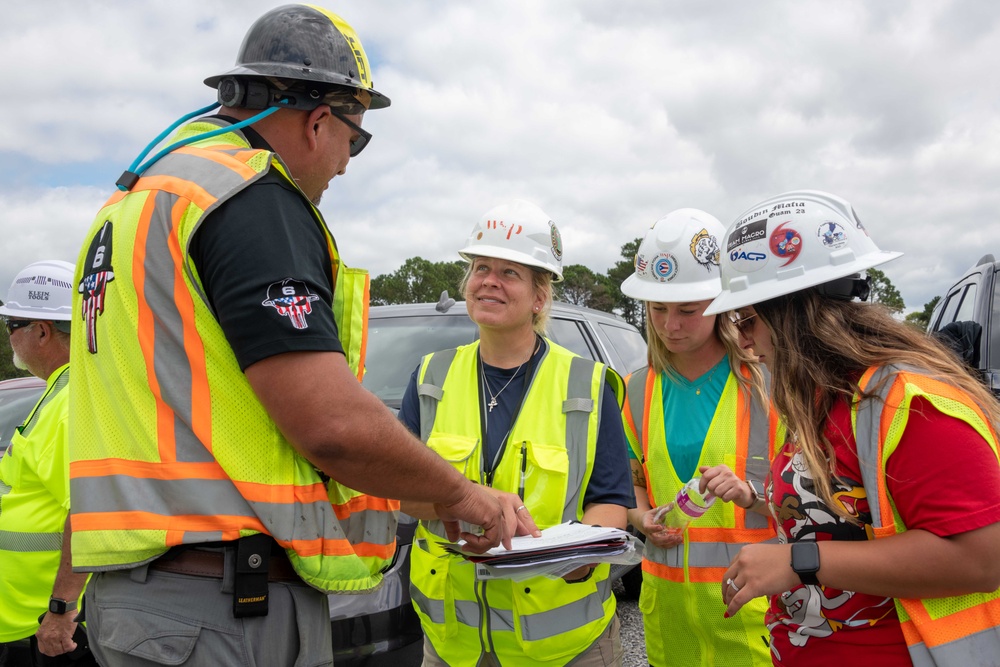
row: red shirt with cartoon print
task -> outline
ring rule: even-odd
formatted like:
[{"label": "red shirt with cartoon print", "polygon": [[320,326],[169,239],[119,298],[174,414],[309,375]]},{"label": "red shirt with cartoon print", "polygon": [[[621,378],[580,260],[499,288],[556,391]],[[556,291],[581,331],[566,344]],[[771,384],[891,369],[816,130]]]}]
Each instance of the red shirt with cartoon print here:
[{"label": "red shirt with cartoon print", "polygon": [[[921,528],[942,537],[980,528],[1000,521],[1000,466],[991,448],[968,424],[938,412],[926,399],[914,399],[908,424],[895,453],[888,461],[887,487],[907,528]],[[911,665],[893,599],[818,586],[800,586],[772,598],[766,621],[772,637],[772,659],[777,666],[811,665],[877,664],[881,666]],[[779,539],[784,542],[811,540],[873,540],[870,527],[871,517],[859,467],[848,401],[838,402],[830,412],[824,432],[835,448],[840,483],[833,479],[834,497],[863,523],[857,527],[838,516],[815,494],[815,487],[803,460],[788,442],[772,462],[768,490],[777,515]],[[975,483],[969,484],[969,471],[977,471]]]}]

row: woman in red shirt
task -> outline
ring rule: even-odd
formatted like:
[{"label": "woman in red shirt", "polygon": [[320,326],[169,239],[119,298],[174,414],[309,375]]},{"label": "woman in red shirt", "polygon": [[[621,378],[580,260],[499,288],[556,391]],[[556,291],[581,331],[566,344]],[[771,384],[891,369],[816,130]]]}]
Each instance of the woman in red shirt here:
[{"label": "woman in red shirt", "polygon": [[1000,407],[990,392],[943,345],[895,319],[884,308],[854,301],[867,298],[870,284],[858,273],[899,256],[876,248],[848,202],[823,192],[797,191],[773,197],[749,209],[728,229],[722,269],[723,292],[705,312],[737,311],[737,326],[772,375],[771,397],[790,434],[786,443],[773,457],[766,491],[782,543],[749,545],[740,551],[726,572],[721,586],[729,617],[755,596],[771,596],[766,622],[771,633],[772,659],[776,665],[875,664],[977,665],[1000,664],[1000,470],[994,425],[1000,422]]}]

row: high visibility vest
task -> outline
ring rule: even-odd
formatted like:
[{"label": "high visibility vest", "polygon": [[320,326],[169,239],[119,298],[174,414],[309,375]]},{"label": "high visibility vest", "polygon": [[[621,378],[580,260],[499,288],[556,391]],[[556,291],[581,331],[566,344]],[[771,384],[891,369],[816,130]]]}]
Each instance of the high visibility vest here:
[{"label": "high visibility vest", "polygon": [[[276,154],[250,148],[242,135],[232,132],[175,149],[151,166],[129,193],[117,192],[99,212],[77,264],[72,345],[75,379],[70,393],[73,550],[74,568],[93,571],[127,568],[151,561],[175,545],[232,540],[258,533],[270,534],[286,551],[301,579],[319,589],[361,591],[379,585],[381,569],[394,555],[397,502],[360,494],[322,476],[285,438],[256,397],[207,302],[200,277],[188,252],[192,237],[208,213],[274,168],[292,183]],[[334,315],[350,367],[361,377],[367,320],[368,274],[345,270],[320,212],[311,206],[315,221],[327,239],[334,285]],[[182,127],[178,134],[185,138],[227,125],[221,119],[202,119]]]},{"label": "high visibility vest", "polygon": [[[915,397],[922,397],[942,413],[965,422],[976,430],[997,454],[998,450],[996,431],[982,411],[964,392],[913,369],[891,365],[867,369],[859,384],[861,390],[872,387],[873,397],[862,401],[855,395],[851,412],[863,482],[867,495],[876,539],[901,533],[907,530],[888,492],[886,481],[887,463],[900,441],[909,417],[910,404]],[[944,667],[995,664],[1000,658],[1000,589],[991,593],[980,593],[944,598],[918,599],[896,599],[895,604],[912,661],[918,667]]]},{"label": "high visibility vest", "polygon": [[[642,565],[643,581],[638,608],[643,612],[647,656],[651,665],[708,666],[717,665],[771,665],[764,616],[768,606],[766,598],[756,598],[745,605],[735,617],[726,619],[720,589],[723,575],[743,545],[777,539],[773,520],[730,503],[718,502],[685,530],[683,544],[665,550],[646,540]],[[764,481],[769,467],[769,453],[781,434],[776,414],[741,391],[735,376],[730,372],[703,445],[697,466],[727,465],[740,478]],[[646,367],[626,377],[627,395],[624,417],[629,442],[644,469],[650,506],[655,507],[673,501],[680,488],[689,480],[678,477],[667,449],[662,401],[663,374]]]},{"label": "high visibility vest", "polygon": [[[484,653],[493,653],[502,665],[534,664],[563,665],[591,646],[610,623],[615,610],[607,563],[598,566],[588,581],[573,583],[541,576],[519,581],[504,579],[477,581],[474,565],[443,550],[437,542],[445,537],[442,521],[420,521],[411,553],[411,596],[425,633],[440,658],[451,666],[476,665]],[[583,517],[584,492],[592,475],[605,378],[621,389],[620,377],[604,365],[575,355],[547,340],[548,349],[535,372],[494,474],[492,487],[517,493],[524,461],[524,502],[540,529]],[[479,342],[424,357],[419,373],[418,388],[422,440],[469,479],[484,484],[477,366]]]},{"label": "high visibility vest", "polygon": [[45,391],[21,426],[13,434],[10,446],[0,460],[0,610],[0,642],[8,642],[32,636],[39,628],[39,616],[46,611],[61,558],[63,532],[67,514],[68,492],[61,495],[54,489],[65,488],[68,476],[68,393],[66,389],[70,377],[69,364],[57,368],[48,378]]}]

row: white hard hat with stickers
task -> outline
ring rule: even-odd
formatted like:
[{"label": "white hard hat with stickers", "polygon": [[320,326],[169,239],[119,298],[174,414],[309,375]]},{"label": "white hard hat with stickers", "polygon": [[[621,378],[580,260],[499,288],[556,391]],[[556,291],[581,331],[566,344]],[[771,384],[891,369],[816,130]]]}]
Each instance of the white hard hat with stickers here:
[{"label": "white hard hat with stickers", "polygon": [[553,273],[553,280],[557,282],[562,280],[561,262],[563,253],[561,237],[557,227],[543,211],[533,204],[522,200],[514,200],[489,210],[474,227],[466,244],[458,253],[470,263],[476,257],[488,257],[508,260]]},{"label": "white hard hat with stickers", "polygon": [[59,260],[44,260],[30,264],[17,274],[8,291],[4,303],[0,308],[0,316],[27,319],[59,321],[70,321],[72,316],[72,304],[74,264]]},{"label": "white hard hat with stickers", "polygon": [[721,292],[720,269],[720,249],[726,229],[717,218],[701,210],[690,208],[684,208],[673,211],[655,222],[645,235],[634,258],[634,273],[621,284],[621,292],[627,296],[644,301],[675,303],[707,300],[715,297]]},{"label": "white hard hat with stickers", "polygon": [[[759,203],[741,214],[726,232],[721,265],[722,291],[704,313],[708,315],[735,309],[854,275],[898,257],[903,253],[880,250],[872,240],[850,204],[841,198],[822,191],[802,190],[783,193]],[[840,294],[849,298],[850,292]]]}]

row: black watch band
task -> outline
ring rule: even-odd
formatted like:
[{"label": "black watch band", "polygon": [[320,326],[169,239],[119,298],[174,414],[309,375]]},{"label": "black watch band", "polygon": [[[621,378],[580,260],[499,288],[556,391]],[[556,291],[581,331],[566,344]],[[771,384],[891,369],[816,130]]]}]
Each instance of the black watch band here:
[{"label": "black watch band", "polygon": [[51,613],[61,615],[71,611],[75,611],[77,607],[77,601],[75,600],[69,601],[52,597],[49,601],[48,611]]},{"label": "black watch band", "polygon": [[806,585],[821,585],[816,575],[820,567],[819,545],[814,541],[804,541],[791,544],[791,566],[798,576],[801,582]]}]

